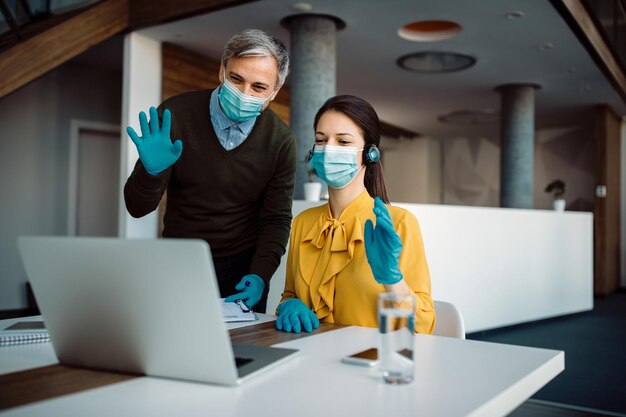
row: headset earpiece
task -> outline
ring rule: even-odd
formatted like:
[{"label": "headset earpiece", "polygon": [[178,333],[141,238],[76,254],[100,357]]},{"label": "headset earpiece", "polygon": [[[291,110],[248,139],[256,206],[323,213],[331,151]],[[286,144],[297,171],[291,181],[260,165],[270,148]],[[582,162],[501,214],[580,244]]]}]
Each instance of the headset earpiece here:
[{"label": "headset earpiece", "polygon": [[368,144],[364,146],[363,155],[363,161],[364,165],[369,166],[377,164],[380,160],[380,152],[375,144]]}]

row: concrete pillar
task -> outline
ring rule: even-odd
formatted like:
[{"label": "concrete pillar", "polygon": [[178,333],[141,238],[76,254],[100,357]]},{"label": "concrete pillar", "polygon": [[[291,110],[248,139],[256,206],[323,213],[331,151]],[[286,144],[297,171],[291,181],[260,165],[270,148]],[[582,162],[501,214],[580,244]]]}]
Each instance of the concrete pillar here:
[{"label": "concrete pillar", "polygon": [[534,112],[535,90],[540,86],[528,84],[508,84],[495,88],[501,95],[501,163],[500,186],[500,207],[521,208],[533,208],[534,172]]},{"label": "concrete pillar", "polygon": [[314,141],[314,117],[317,111],[326,100],[336,94],[336,32],[346,26],[340,19],[327,15],[305,13],[289,16],[282,20],[281,24],[290,30],[291,77],[290,82],[290,125],[296,137],[298,164],[296,175],[295,192],[295,199],[302,199],[304,195],[303,190],[303,184],[308,178],[304,160],[308,152],[312,148]]}]

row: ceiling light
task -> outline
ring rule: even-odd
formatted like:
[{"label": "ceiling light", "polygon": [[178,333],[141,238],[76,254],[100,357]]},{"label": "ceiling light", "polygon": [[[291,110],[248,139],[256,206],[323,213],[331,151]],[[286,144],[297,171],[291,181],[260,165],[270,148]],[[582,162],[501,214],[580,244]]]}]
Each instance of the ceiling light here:
[{"label": "ceiling light", "polygon": [[421,73],[442,73],[460,71],[471,67],[476,63],[476,59],[472,56],[450,52],[428,51],[409,54],[398,58],[397,63],[401,68],[411,71]]},{"label": "ceiling light", "polygon": [[439,20],[431,20],[427,21],[418,21],[406,24],[398,30],[398,34],[401,38],[412,41],[425,42],[435,41],[447,39],[453,37],[461,31],[462,27],[457,23],[451,21]]},{"label": "ceiling light", "polygon": [[458,125],[484,125],[495,124],[499,122],[499,113],[493,109],[488,109],[474,110],[466,109],[452,112],[438,117],[438,120],[445,124]]},{"label": "ceiling light", "polygon": [[290,5],[291,9],[295,11],[303,12],[307,12],[311,11],[313,7],[310,3],[302,2],[297,2]]}]

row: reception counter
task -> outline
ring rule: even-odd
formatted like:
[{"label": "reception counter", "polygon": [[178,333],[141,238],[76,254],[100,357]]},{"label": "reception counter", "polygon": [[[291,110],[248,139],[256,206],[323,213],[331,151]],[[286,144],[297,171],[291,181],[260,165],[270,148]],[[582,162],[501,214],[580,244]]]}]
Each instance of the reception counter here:
[{"label": "reception counter", "polygon": [[[410,211],[417,217],[421,227],[431,274],[433,298],[454,303],[463,313],[467,332],[473,332],[590,310],[593,308],[593,217],[591,213],[517,209],[393,203]],[[284,286],[286,254],[272,280],[267,311],[273,314]],[[293,209],[294,216],[307,208],[322,204],[294,200]]]}]

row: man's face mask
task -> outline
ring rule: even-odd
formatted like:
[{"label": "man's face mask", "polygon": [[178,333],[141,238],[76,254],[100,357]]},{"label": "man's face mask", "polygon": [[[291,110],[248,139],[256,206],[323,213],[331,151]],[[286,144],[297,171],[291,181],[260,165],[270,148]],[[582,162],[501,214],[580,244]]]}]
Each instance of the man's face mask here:
[{"label": "man's face mask", "polygon": [[317,175],[333,189],[340,189],[344,188],[354,180],[362,167],[358,167],[357,153],[362,150],[355,147],[324,145],[326,146],[315,145],[310,163],[311,167],[315,170]]},{"label": "man's face mask", "polygon": [[227,79],[224,72],[224,80],[218,93],[219,100],[222,110],[227,117],[233,121],[238,122],[244,122],[255,118],[259,115],[265,103],[271,96],[265,98],[261,98],[247,95],[243,93]]}]

